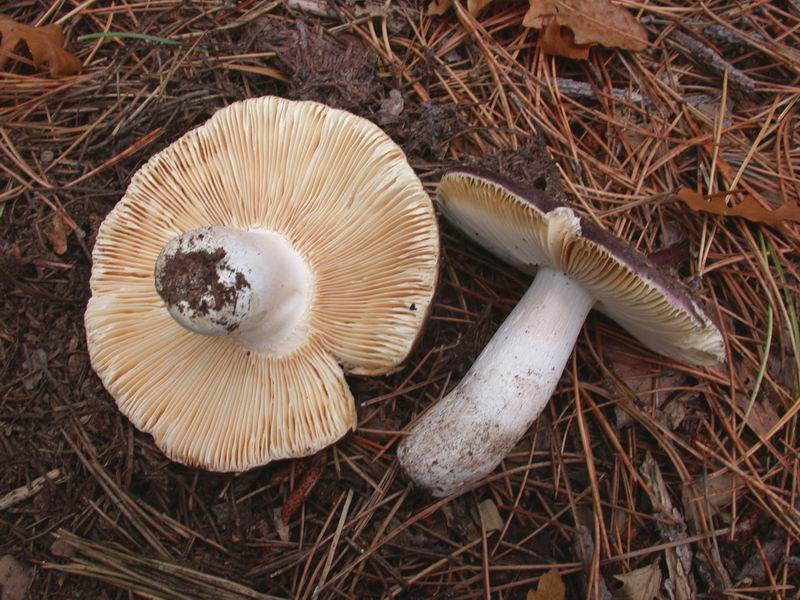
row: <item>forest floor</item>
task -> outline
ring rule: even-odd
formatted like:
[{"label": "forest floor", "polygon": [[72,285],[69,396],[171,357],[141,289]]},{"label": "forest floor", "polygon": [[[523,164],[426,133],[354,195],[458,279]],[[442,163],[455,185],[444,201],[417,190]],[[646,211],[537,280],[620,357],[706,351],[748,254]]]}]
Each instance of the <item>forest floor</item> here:
[{"label": "forest floor", "polygon": [[[0,68],[0,583],[4,598],[295,598],[564,598],[540,581],[554,567],[571,598],[797,597],[800,587],[800,455],[798,451],[800,225],[800,5],[796,0],[740,3],[725,0],[621,3],[647,30],[649,45],[641,52],[593,46],[586,61],[544,54],[536,30],[521,26],[526,4],[497,0],[474,17],[458,3],[436,16],[412,2],[145,1],[7,0],[2,11],[21,24],[61,24],[81,72],[57,78],[30,65],[24,46]],[[423,341],[404,369],[388,377],[348,377],[358,408],[358,429],[315,457],[274,463],[239,475],[196,471],[170,461],[122,415],[91,368],[82,320],[90,293],[91,252],[100,222],[122,196],[132,175],[147,159],[233,101],[264,95],[317,100],[373,120],[398,142],[431,195],[443,170],[458,163],[482,166],[545,190],[643,251],[705,299],[724,332],[728,361],[715,368],[692,367],[651,353],[607,318],[591,312],[549,407],[499,468],[480,484],[438,501],[411,487],[395,460],[396,444],[414,418],[458,382],[532,280],[473,245],[443,221],[441,283]]]}]

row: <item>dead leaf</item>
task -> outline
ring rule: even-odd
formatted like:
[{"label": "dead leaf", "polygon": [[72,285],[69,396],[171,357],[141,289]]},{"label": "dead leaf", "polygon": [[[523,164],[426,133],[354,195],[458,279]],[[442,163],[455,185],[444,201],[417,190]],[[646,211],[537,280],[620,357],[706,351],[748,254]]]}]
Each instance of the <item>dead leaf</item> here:
[{"label": "dead leaf", "polygon": [[62,216],[58,213],[54,213],[50,223],[45,232],[56,254],[60,255],[65,253],[68,245],[66,228]]},{"label": "dead leaf", "polygon": [[[530,7],[523,20],[523,26],[543,31],[538,42],[545,53],[577,59],[588,59],[589,47],[598,44],[608,47],[642,51],[648,47],[647,31],[630,12],[608,0],[529,0]],[[429,15],[443,15],[452,5],[452,0],[431,0],[427,11]],[[470,15],[476,16],[494,0],[468,0],[467,9]]]},{"label": "dead leaf", "polygon": [[[613,47],[639,51],[645,50],[648,45],[646,29],[627,10],[606,0],[530,0],[530,7],[523,20],[524,26],[542,30],[554,25],[569,28],[574,36],[574,44],[578,46],[588,46],[599,44],[608,47]],[[564,40],[563,36],[559,31],[559,36]]]},{"label": "dead leaf", "polygon": [[746,196],[737,204],[733,206],[726,204],[724,197],[728,194],[721,194],[708,198],[690,188],[682,188],[675,196],[690,208],[695,211],[730,217],[741,217],[754,222],[765,223],[775,225],[788,221],[800,222],[800,205],[787,202],[776,208],[771,210],[765,208],[750,195]]},{"label": "dead leaf", "polygon": [[492,531],[503,530],[504,523],[494,502],[492,499],[487,499],[479,504],[480,517],[487,533]]},{"label": "dead leaf", "polygon": [[281,509],[277,508],[273,508],[273,523],[280,539],[284,542],[288,542],[290,538],[290,529],[287,525],[282,518],[281,513]]},{"label": "dead leaf", "polygon": [[[757,398],[753,403],[747,418],[747,425],[754,431],[765,438],[775,425],[780,419],[774,407],[766,398],[762,399]],[[741,409],[743,414],[747,412],[750,401],[749,396],[741,393],[736,393],[735,398],[737,406]]]},{"label": "dead leaf", "polygon": [[557,24],[554,20],[545,26],[539,39],[539,44],[543,52],[547,54],[582,60],[588,59],[590,45],[584,45],[576,44],[572,30],[567,27]]},{"label": "dead leaf", "polygon": [[27,597],[27,591],[32,579],[30,571],[27,569],[11,555],[4,555],[0,560],[0,597],[3,600],[25,600]]},{"label": "dead leaf", "polygon": [[565,586],[557,569],[553,568],[540,578],[538,585],[537,590],[529,590],[525,600],[564,600],[566,591]]},{"label": "dead leaf", "polygon": [[0,68],[2,68],[9,57],[25,61],[25,59],[14,52],[19,42],[24,40],[32,57],[33,65],[38,69],[46,65],[52,76],[63,76],[77,74],[81,69],[81,63],[79,59],[64,49],[64,35],[60,25],[52,24],[40,27],[21,24],[7,17],[0,16]]},{"label": "dead leaf", "polygon": [[399,122],[399,117],[402,113],[404,108],[404,101],[401,92],[397,89],[392,89],[389,93],[389,97],[381,101],[380,109],[377,114],[378,123],[382,125]]},{"label": "dead leaf", "polygon": [[[639,357],[629,351],[621,344],[610,342],[604,348],[604,358],[609,369],[619,381],[636,396],[636,404],[649,413],[654,409],[659,409],[673,395],[675,390],[686,383],[686,375],[681,372],[662,368],[657,365],[644,364],[640,361]],[[615,411],[618,429],[623,429],[633,423],[633,419],[628,412],[618,407]],[[607,386],[616,399],[626,397],[625,389],[620,389],[617,380],[611,380]]]},{"label": "dead leaf", "polygon": [[658,597],[663,577],[657,562],[652,564],[621,575],[614,575],[615,578],[623,583],[623,587],[614,594],[615,600],[652,600]]},{"label": "dead leaf", "polygon": [[683,488],[682,493],[682,501],[693,533],[700,533],[704,531],[703,524],[703,515],[710,516],[715,516],[732,504],[734,491],[744,485],[739,478],[729,471],[725,470],[705,476],[701,475]]}]

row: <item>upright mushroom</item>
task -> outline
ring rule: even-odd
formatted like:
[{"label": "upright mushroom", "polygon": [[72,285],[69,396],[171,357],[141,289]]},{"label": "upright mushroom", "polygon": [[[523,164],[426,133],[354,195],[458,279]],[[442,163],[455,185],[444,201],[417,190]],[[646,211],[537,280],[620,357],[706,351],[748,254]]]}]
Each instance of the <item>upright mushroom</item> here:
[{"label": "upright mushroom", "polygon": [[436,496],[444,496],[489,474],[516,444],[545,407],[558,382],[587,315],[593,307],[615,320],[647,347],[671,358],[701,365],[711,365],[725,358],[720,330],[680,284],[624,242],[536,190],[527,189],[503,178],[468,169],[456,169],[446,174],[439,184],[437,202],[444,216],[475,242],[479,243],[501,259],[529,274],[538,270],[534,282],[457,386],[417,422],[398,447],[399,462],[412,480]]},{"label": "upright mushroom", "polygon": [[215,471],[241,471],[275,459],[308,455],[332,443],[356,425],[355,405],[343,373],[374,375],[396,370],[409,354],[425,322],[438,276],[438,231],[432,204],[402,152],[378,127],[359,117],[315,103],[265,97],[232,104],[149,160],[134,176],[124,196],[101,225],[93,252],[90,299],[85,316],[89,352],[93,367],[123,413],[173,460]]}]

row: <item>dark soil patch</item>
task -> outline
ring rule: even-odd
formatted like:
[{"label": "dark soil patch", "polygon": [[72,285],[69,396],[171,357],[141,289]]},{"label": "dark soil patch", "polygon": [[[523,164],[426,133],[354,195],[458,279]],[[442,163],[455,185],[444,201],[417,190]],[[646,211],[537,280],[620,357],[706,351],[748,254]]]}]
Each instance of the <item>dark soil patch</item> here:
[{"label": "dark soil patch", "polygon": [[[214,311],[219,312],[227,306],[235,306],[238,295],[243,289],[251,287],[243,273],[237,271],[234,283],[228,283],[221,278],[223,272],[231,269],[225,249],[220,247],[213,251],[205,250],[184,251],[180,247],[176,252],[165,255],[159,259],[163,264],[159,276],[155,277],[156,290],[168,306],[185,306],[190,311],[199,315],[207,315]],[[227,326],[229,331],[235,330],[238,324],[232,323]],[[199,236],[206,235],[200,232]]]}]

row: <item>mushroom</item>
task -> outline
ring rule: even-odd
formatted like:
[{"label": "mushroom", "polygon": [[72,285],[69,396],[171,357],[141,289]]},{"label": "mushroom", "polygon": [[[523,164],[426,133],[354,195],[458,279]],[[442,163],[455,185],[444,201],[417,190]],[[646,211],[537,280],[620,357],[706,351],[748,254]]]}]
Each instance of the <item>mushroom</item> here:
[{"label": "mushroom", "polygon": [[344,374],[375,375],[396,371],[414,348],[429,311],[438,276],[439,237],[433,205],[399,147],[375,125],[360,117],[316,103],[265,97],[233,103],[150,159],[133,177],[124,196],[102,223],[94,249],[90,299],[84,316],[91,364],[123,413],[174,461],[215,471],[241,471],[278,459],[310,455],[335,441],[356,426],[355,405]]},{"label": "mushroom", "polygon": [[455,388],[417,421],[398,447],[398,459],[410,479],[440,498],[488,475],[518,442],[545,407],[560,378],[588,312],[594,308],[616,321],[649,349],[674,359],[707,366],[724,360],[723,338],[717,326],[681,285],[624,242],[534,189],[527,189],[500,177],[461,167],[445,174],[438,185],[437,203],[445,217],[461,231],[501,259],[526,273],[537,273],[533,283]]}]

